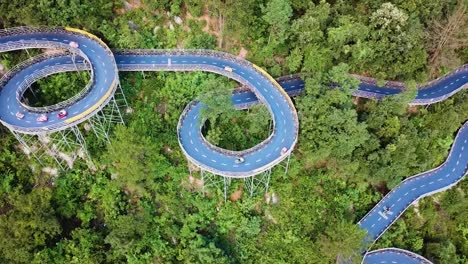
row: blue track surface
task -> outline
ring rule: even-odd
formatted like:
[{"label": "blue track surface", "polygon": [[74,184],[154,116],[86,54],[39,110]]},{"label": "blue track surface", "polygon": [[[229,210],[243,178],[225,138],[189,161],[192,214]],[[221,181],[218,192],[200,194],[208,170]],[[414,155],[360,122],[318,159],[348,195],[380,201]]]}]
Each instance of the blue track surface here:
[{"label": "blue track surface", "polygon": [[370,264],[412,264],[430,264],[431,262],[423,257],[414,253],[405,250],[394,248],[387,248],[385,249],[376,250],[367,254],[364,259],[363,263]]},{"label": "blue track surface", "polygon": [[[18,89],[24,90],[23,81],[32,78],[45,68],[51,73],[68,71],[73,63],[71,57],[67,55],[59,56],[36,62],[19,70],[5,83],[0,92],[0,121],[15,132],[35,134],[57,131],[82,122],[86,120],[102,108],[111,98],[118,83],[118,71],[182,71],[201,70],[221,74],[234,79],[250,88],[250,91],[232,94],[232,102],[238,108],[245,108],[260,101],[266,105],[270,112],[275,125],[272,135],[261,144],[243,153],[244,163],[236,165],[235,160],[239,154],[215,148],[206,141],[200,131],[199,114],[203,104],[195,102],[184,113],[179,122],[179,142],[188,159],[192,162],[212,172],[232,177],[248,177],[269,169],[286,157],[279,152],[283,148],[292,151],[297,141],[298,125],[297,113],[285,91],[290,95],[295,95],[303,91],[304,83],[300,78],[290,78],[279,81],[281,87],[266,73],[257,67],[241,59],[222,53],[214,53],[195,51],[143,51],[111,52],[103,42],[89,33],[71,29],[39,30],[22,29],[0,32],[0,52],[28,48],[41,47],[45,44],[63,48],[72,41],[79,43],[82,56],[74,61],[81,65],[84,61],[93,66],[93,83],[88,93],[65,108],[70,115],[65,119],[55,118],[58,110],[50,112],[48,122],[42,123],[35,121],[39,114],[28,111],[19,102]],[[461,180],[467,172],[468,156],[467,148],[468,132],[468,122],[459,131],[446,162],[437,168],[410,178],[404,181],[380,201],[358,224],[367,230],[371,240],[375,241],[413,202],[420,198],[449,188]],[[465,66],[452,73],[432,82],[419,91],[412,104],[421,105],[434,103],[445,99],[468,85],[468,70]],[[385,249],[366,253],[364,263],[430,263],[427,260],[411,252],[395,249]],[[399,84],[389,83],[380,88],[373,80],[364,80],[353,94],[357,96],[369,98],[379,98],[400,93]],[[19,111],[25,113],[25,117],[19,121],[14,114]],[[385,206],[391,209],[384,213]],[[226,66],[233,70],[226,70]]]}]

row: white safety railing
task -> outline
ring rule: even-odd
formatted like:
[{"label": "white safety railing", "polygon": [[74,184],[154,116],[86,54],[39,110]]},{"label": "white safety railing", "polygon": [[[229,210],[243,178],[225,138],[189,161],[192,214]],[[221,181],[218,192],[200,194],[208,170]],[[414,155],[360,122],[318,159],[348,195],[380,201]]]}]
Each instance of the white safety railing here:
[{"label": "white safety railing", "polygon": [[[113,53],[104,42],[97,37],[81,30],[70,28],[57,27],[53,28],[43,27],[19,27],[15,28],[0,29],[0,38],[4,38],[4,42],[0,44],[0,52],[22,49],[37,48],[62,48],[81,56],[87,61],[91,62],[80,49],[76,49],[71,47],[65,43],[58,41],[55,42],[50,40],[40,39],[41,33],[57,33],[59,35],[72,35],[93,40],[105,49],[114,67],[114,77],[109,91],[104,98],[99,101],[99,105],[95,105],[91,109],[84,112],[75,120],[69,120],[49,125],[42,127],[21,127],[6,123],[2,121],[3,124],[11,129],[22,133],[33,134],[48,133],[68,128],[86,120],[98,112],[113,98],[113,94],[118,84],[118,72]],[[8,81],[22,66],[17,64],[11,72],[3,77],[0,83]],[[63,102],[55,107],[62,107],[86,93],[89,88],[88,86],[77,95],[67,102]],[[8,41],[8,36],[17,36],[22,35],[28,36],[24,40],[14,41]],[[33,80],[29,78],[25,85]],[[39,109],[40,112],[45,109]],[[92,78],[94,81],[94,73]],[[51,109],[49,105],[48,111]]]},{"label": "white safety railing", "polygon": [[0,79],[0,89],[14,76],[19,72],[28,67],[34,64],[48,59],[66,55],[68,54],[64,51],[54,51],[56,52],[48,53],[44,53],[27,60],[22,62],[18,64],[13,67],[3,75]]},{"label": "white safety railing", "polygon": [[407,256],[418,261],[419,263],[424,264],[433,264],[432,262],[421,256],[417,254],[403,249],[395,248],[383,248],[385,249],[380,249],[376,250],[366,253],[361,263],[364,263],[366,256],[377,255],[381,255],[385,254],[390,253],[402,254]]},{"label": "white safety railing", "polygon": [[[75,103],[80,100],[88,94],[93,84],[94,78],[93,69],[86,64],[82,63],[78,63],[74,65],[73,64],[61,65],[54,65],[50,67],[45,68],[27,76],[21,83],[18,88],[16,92],[16,99],[20,102],[21,106],[31,112],[40,113],[46,113],[56,111],[62,109],[71,105]],[[57,73],[86,70],[91,70],[89,83],[75,95],[67,99],[56,104],[51,105],[42,107],[34,107],[29,105],[22,100],[25,92],[29,87],[38,80]]]}]

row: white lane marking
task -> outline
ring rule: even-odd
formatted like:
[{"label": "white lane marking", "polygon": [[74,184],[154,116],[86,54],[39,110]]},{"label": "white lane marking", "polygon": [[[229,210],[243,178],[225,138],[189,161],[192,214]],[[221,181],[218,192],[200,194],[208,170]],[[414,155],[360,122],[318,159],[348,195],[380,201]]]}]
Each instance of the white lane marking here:
[{"label": "white lane marking", "polygon": [[432,181],[428,183],[431,185],[435,183]]},{"label": "white lane marking", "polygon": [[198,148],[194,147],[196,148],[194,148],[196,152],[199,152]]},{"label": "white lane marking", "polygon": [[193,140],[191,138],[190,142],[193,146]]},{"label": "white lane marking", "polygon": [[208,157],[204,154],[201,155],[205,158],[206,158]]},{"label": "white lane marking", "polygon": [[442,181],[444,179],[440,178],[436,181]]},{"label": "white lane marking", "polygon": [[383,217],[383,218],[387,220],[388,218],[385,214],[379,211],[378,214]]},{"label": "white lane marking", "polygon": [[216,163],[216,160],[212,159],[210,160],[215,163]]},{"label": "white lane marking", "polygon": [[256,159],[256,163],[260,162],[262,159],[258,159],[257,161]]},{"label": "white lane marking", "polygon": [[222,166],[227,166],[227,164],[225,163],[221,163]]}]

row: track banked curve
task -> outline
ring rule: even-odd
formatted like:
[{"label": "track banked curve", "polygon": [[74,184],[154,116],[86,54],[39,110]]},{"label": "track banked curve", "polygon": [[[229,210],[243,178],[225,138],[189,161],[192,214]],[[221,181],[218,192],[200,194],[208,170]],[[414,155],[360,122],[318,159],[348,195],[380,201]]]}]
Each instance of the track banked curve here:
[{"label": "track banked curve", "polygon": [[[92,65],[94,77],[88,92],[74,102],[70,102],[67,108],[71,116],[66,119],[60,119],[56,117],[59,109],[51,110],[49,121],[44,123],[37,122],[36,118],[41,114],[24,108],[17,98],[17,90],[21,83],[28,80],[29,75],[41,70],[37,64],[32,64],[29,71],[18,71],[14,76],[8,76],[8,80],[2,88],[0,95],[0,105],[5,106],[0,113],[0,121],[6,126],[20,133],[37,134],[61,130],[80,123],[86,120],[92,116],[108,103],[116,89],[118,82],[118,72],[113,53],[102,41],[97,41],[98,38],[81,30],[69,28],[15,28],[0,31],[0,52],[36,48],[55,48],[66,49],[76,53],[75,48],[70,47],[69,42],[75,42],[80,43],[78,54]],[[27,113],[23,119],[18,120],[15,115],[18,110]]]},{"label": "track banked curve", "polygon": [[[238,152],[223,150],[209,144],[201,134],[199,116],[202,104],[195,101],[188,105],[181,116],[178,126],[179,144],[190,161],[214,173],[237,178],[248,177],[265,171],[283,160],[293,149],[297,141],[299,123],[295,109],[289,97],[300,93],[304,88],[304,82],[297,76],[282,77],[276,82],[270,75],[257,66],[237,57],[221,52],[202,50],[130,50],[111,52],[105,43],[95,36],[82,30],[70,28],[15,28],[0,31],[0,52],[22,49],[51,47],[70,50],[81,57],[73,61],[70,55],[59,55],[41,58],[12,71],[2,78],[0,97],[0,121],[9,128],[22,133],[37,134],[62,130],[86,120],[106,105],[112,96],[118,84],[118,71],[206,71],[224,75],[237,81],[251,90],[233,94],[232,101],[236,108],[246,108],[260,101],[266,105],[272,116],[274,123],[273,133],[265,141],[251,149]],[[468,122],[462,126],[456,138],[446,162],[437,168],[408,178],[383,198],[358,224],[369,232],[370,240],[375,241],[416,199],[447,189],[459,182],[467,172],[468,156],[465,146],[468,139]],[[70,64],[79,70],[91,69],[93,73],[92,81],[84,92],[69,102],[65,107],[71,116],[64,120],[52,118],[46,123],[34,122],[39,113],[29,111],[18,100],[17,89],[24,90],[25,86],[38,78],[55,73],[72,70]],[[426,105],[444,100],[467,86],[468,80],[468,66],[464,65],[455,71],[421,87],[412,105]],[[390,248],[367,252],[362,263],[392,263],[430,263],[428,260],[414,253],[399,249]],[[388,82],[383,86],[378,86],[375,79],[355,75],[361,82],[358,90],[353,91],[353,95],[368,98],[379,98],[400,93],[404,87],[402,83]],[[378,213],[395,197],[401,193],[411,199],[407,200],[402,198],[389,205],[390,209],[399,213],[387,214],[388,222],[381,221],[383,217]],[[412,184],[422,182],[428,181],[426,188],[419,186],[421,191],[406,195],[407,187],[414,192]],[[24,119],[19,120],[14,117],[15,110],[20,110],[28,113]],[[242,164],[236,164],[234,159],[241,154],[247,160]],[[78,51],[68,46],[71,40],[81,44]],[[282,155],[280,151],[283,147],[287,149],[286,155]],[[54,108],[51,113],[54,117],[58,109]],[[450,175],[444,174],[451,169]],[[49,72],[40,72],[47,68]]]}]

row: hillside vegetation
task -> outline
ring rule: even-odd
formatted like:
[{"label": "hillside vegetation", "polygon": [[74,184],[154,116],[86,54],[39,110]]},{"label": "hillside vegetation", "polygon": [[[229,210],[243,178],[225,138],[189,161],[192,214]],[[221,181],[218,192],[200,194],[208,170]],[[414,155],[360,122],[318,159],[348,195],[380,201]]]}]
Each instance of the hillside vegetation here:
[{"label": "hillside vegetation", "polygon": [[[122,86],[134,113],[124,115],[126,126],[113,126],[110,146],[98,140],[93,133],[83,131],[96,169],[90,169],[83,161],[75,162],[73,169],[51,175],[21,151],[18,142],[4,126],[0,127],[0,263],[333,263],[344,256],[353,256],[353,263],[360,263],[359,250],[364,233],[355,224],[392,188],[407,177],[437,166],[445,160],[457,130],[468,118],[467,89],[445,101],[431,106],[407,108],[414,95],[412,89],[401,95],[378,101],[352,98],[351,92],[358,84],[347,73],[354,73],[386,80],[397,80],[408,83],[410,87],[447,73],[468,61],[466,1],[378,0],[333,1],[287,0],[136,0],[127,2],[118,0],[72,0],[66,1],[16,0],[0,2],[0,26],[70,26],[84,29],[100,37],[112,48],[145,48],[149,49],[192,48],[217,49],[239,55],[263,67],[274,77],[301,72],[306,82],[304,94],[293,99],[300,118],[299,142],[293,154],[288,174],[280,167],[273,170],[268,195],[258,194],[252,197],[243,192],[242,182],[233,181],[230,192],[244,193],[225,202],[220,189],[212,188],[204,195],[189,178],[188,164],[178,144],[176,129],[179,117],[186,104],[198,97],[213,108],[206,113],[209,122],[203,131],[212,143],[231,149],[250,148],[267,137],[270,123],[267,108],[258,106],[248,111],[235,111],[226,99],[235,83],[223,77],[200,72],[187,73],[149,72],[119,73]],[[397,247],[414,251],[437,263],[466,263],[468,259],[468,183],[466,179],[453,189],[421,200],[417,208],[411,207],[373,247]],[[64,99],[60,89],[66,87],[71,96],[86,84],[87,76],[60,74],[34,84],[43,105]],[[0,54],[0,63],[7,69],[36,53],[11,52]],[[328,89],[332,83],[341,85],[344,89]],[[217,94],[217,101],[205,94]],[[274,193],[276,203],[268,202]]]}]

